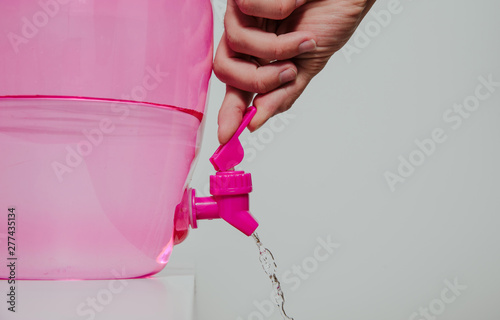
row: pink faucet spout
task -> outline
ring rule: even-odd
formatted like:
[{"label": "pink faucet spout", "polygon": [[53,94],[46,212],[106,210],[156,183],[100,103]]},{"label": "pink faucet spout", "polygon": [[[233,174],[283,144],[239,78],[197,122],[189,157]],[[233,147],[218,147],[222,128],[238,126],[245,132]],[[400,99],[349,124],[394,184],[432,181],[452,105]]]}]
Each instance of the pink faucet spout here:
[{"label": "pink faucet spout", "polygon": [[175,223],[175,243],[179,243],[184,240],[187,235],[189,224],[193,229],[197,228],[197,221],[205,219],[216,219],[221,218],[249,237],[257,229],[258,223],[249,210],[249,194],[252,190],[252,185],[251,174],[240,171],[234,171],[234,166],[238,165],[242,160],[244,155],[244,151],[242,146],[238,139],[240,135],[247,126],[256,112],[256,107],[249,107],[246,112],[239,127],[234,135],[226,144],[219,147],[210,159],[217,173],[210,176],[210,192],[213,197],[195,197],[195,189],[187,189],[181,202],[176,208]]},{"label": "pink faucet spout", "polygon": [[220,214],[221,218],[246,235],[249,236],[255,231],[259,224],[251,214],[249,210],[249,197],[247,193],[246,195],[230,196],[226,196],[222,199],[219,200],[220,208]]},{"label": "pink faucet spout", "polygon": [[221,218],[248,236],[252,234],[259,225],[249,211],[249,194],[252,189],[251,175],[242,171],[224,171],[210,177],[210,191],[213,197],[195,197],[193,202],[192,221],[193,226],[197,225],[196,220]]}]

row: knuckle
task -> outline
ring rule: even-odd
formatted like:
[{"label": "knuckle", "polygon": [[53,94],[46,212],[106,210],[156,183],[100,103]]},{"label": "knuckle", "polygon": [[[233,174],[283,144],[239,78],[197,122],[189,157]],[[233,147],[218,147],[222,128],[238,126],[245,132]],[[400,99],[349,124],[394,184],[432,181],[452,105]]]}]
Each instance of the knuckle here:
[{"label": "knuckle", "polygon": [[220,81],[225,82],[226,78],[226,71],[224,67],[225,64],[224,63],[218,55],[216,55],[213,66],[213,70],[215,75]]},{"label": "knuckle", "polygon": [[235,19],[233,15],[226,12],[224,16],[223,22],[224,26],[224,30],[226,33],[231,30],[235,27],[236,23]]},{"label": "knuckle", "polygon": [[283,60],[284,56],[285,56],[285,51],[282,45],[278,42],[277,41],[277,45],[274,48],[274,53],[273,51],[274,56],[273,59],[279,60]]},{"label": "knuckle", "polygon": [[262,77],[258,77],[258,76],[254,78],[253,82],[253,86],[256,93],[267,93],[269,90],[267,83]]},{"label": "knuckle", "polygon": [[243,0],[235,0],[236,4],[242,13],[247,14],[251,14],[253,9],[252,2],[253,1]]},{"label": "knuckle", "polygon": [[287,101],[285,103],[277,107],[273,115],[274,116],[278,114],[283,113],[289,110],[292,106],[295,101],[295,99]]},{"label": "knuckle", "polygon": [[239,38],[238,33],[234,28],[230,28],[226,30],[226,37],[227,43],[230,48],[236,52],[239,47],[241,42],[240,41],[240,36]]},{"label": "knuckle", "polygon": [[283,103],[282,105],[277,108],[278,113],[282,113],[290,109],[298,98],[299,98],[302,92],[300,89],[297,91],[295,91],[291,92],[287,90],[287,98]]},{"label": "knuckle", "polygon": [[294,9],[294,8],[290,3],[292,2],[285,0],[282,0],[278,1],[277,11],[278,19],[283,19],[287,17],[291,14]]}]

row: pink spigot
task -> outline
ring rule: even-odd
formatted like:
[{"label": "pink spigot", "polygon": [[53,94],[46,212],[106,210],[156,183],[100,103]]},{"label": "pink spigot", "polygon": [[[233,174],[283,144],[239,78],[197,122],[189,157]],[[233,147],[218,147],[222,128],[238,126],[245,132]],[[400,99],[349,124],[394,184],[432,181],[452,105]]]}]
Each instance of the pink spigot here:
[{"label": "pink spigot", "polygon": [[197,228],[197,221],[205,219],[216,219],[221,218],[249,237],[256,230],[258,223],[249,211],[249,194],[252,190],[251,174],[243,171],[234,171],[234,167],[243,161],[244,151],[239,139],[239,137],[256,113],[256,108],[251,105],[246,111],[241,124],[236,132],[226,144],[220,146],[211,157],[210,161],[218,173],[210,176],[210,189],[211,197],[195,197],[196,193],[194,189],[187,189],[180,204],[177,206],[175,218],[176,222],[175,243],[177,244],[183,241],[187,235],[189,224],[193,229]]}]

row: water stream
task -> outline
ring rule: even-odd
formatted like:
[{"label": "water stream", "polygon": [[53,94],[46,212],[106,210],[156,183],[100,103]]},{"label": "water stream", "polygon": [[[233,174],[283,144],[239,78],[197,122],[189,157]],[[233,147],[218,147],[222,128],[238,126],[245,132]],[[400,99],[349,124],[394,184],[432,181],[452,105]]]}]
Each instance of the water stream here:
[{"label": "water stream", "polygon": [[277,270],[277,266],[274,258],[272,254],[262,243],[257,233],[255,232],[251,235],[254,239],[259,250],[260,255],[259,259],[263,268],[265,272],[268,276],[271,281],[273,287],[274,293],[274,301],[279,309],[284,320],[294,320],[291,318],[286,314],[284,307],[285,300],[283,292],[279,281],[276,275]]}]

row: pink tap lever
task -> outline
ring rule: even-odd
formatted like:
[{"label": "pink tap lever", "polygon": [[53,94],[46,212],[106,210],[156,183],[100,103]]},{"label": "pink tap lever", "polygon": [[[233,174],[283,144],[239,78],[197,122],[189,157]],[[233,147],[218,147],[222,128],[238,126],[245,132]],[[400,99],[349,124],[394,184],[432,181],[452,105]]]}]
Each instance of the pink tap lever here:
[{"label": "pink tap lever", "polygon": [[248,125],[256,112],[256,108],[252,106],[246,109],[246,111],[243,117],[242,122],[235,133],[227,143],[219,147],[212,156],[210,160],[216,171],[226,171],[234,167],[240,163],[243,159],[244,155],[244,151],[242,146],[239,140],[239,137],[244,130]]},{"label": "pink tap lever", "polygon": [[252,190],[252,185],[251,174],[240,171],[230,170],[243,161],[244,154],[244,150],[238,138],[248,125],[256,112],[256,108],[252,106],[246,109],[242,122],[236,132],[226,144],[219,146],[210,159],[210,161],[218,172],[214,175],[210,175],[210,189],[211,197],[195,197],[195,190],[190,188],[186,190],[182,202],[176,207],[176,225],[175,242],[179,243],[186,237],[189,224],[193,229],[197,227],[197,221],[205,219],[214,219],[221,218],[248,236],[252,234],[258,226],[258,223],[249,211],[249,194]]}]

